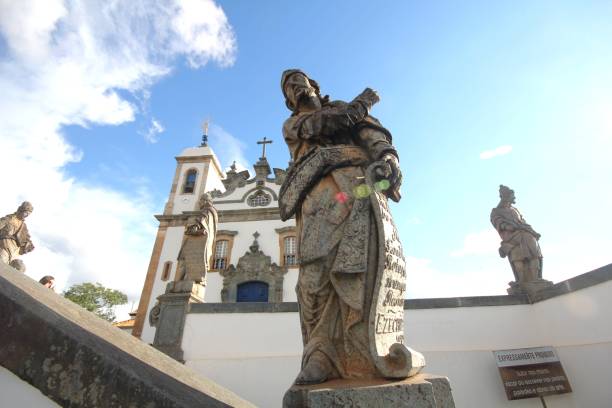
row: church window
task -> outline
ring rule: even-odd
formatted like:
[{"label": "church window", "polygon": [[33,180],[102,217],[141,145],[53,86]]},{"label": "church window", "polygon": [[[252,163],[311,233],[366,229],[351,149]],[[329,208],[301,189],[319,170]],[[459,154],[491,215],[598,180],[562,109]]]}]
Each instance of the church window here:
[{"label": "church window", "polygon": [[297,257],[296,236],[289,236],[284,238],[284,265],[288,266],[297,264]]},{"label": "church window", "polygon": [[282,266],[293,267],[297,267],[299,262],[298,257],[298,243],[295,226],[286,226],[286,227],[275,229],[279,238],[279,262]]},{"label": "church window", "polygon": [[248,197],[247,202],[248,205],[253,207],[262,206],[267,206],[271,201],[271,196],[267,194],[260,190]]},{"label": "church window", "polygon": [[214,254],[213,265],[213,269],[220,270],[225,270],[228,264],[228,240],[220,240],[216,242]]},{"label": "church window", "polygon": [[186,174],[182,192],[184,194],[189,194],[194,193],[197,175],[197,170],[193,169],[190,169]]},{"label": "church window", "polygon": [[161,278],[162,281],[167,281],[169,278],[172,265],[172,262],[168,261],[164,264],[162,275]]}]

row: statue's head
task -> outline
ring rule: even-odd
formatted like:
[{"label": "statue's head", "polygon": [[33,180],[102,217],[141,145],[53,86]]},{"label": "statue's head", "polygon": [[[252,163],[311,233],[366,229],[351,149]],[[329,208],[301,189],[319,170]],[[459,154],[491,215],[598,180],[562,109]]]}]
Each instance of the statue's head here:
[{"label": "statue's head", "polygon": [[320,89],[318,84],[315,80],[311,79],[302,71],[298,69],[290,69],[283,72],[281,79],[281,87],[285,100],[286,105],[294,114],[300,107],[312,110],[320,109],[322,104],[326,101],[326,98],[322,98],[320,94]]},{"label": "statue's head", "polygon": [[17,211],[17,215],[20,219],[24,219],[32,213],[33,209],[33,208],[32,204],[27,201],[25,201],[18,207]]},{"label": "statue's head", "polygon": [[501,201],[506,203],[513,204],[515,203],[515,195],[514,190],[513,190],[508,187],[504,185],[500,185],[499,189],[499,193]]},{"label": "statue's head", "polygon": [[202,194],[199,199],[198,204],[200,210],[207,210],[213,207],[212,195],[210,193],[206,192],[206,193]]}]

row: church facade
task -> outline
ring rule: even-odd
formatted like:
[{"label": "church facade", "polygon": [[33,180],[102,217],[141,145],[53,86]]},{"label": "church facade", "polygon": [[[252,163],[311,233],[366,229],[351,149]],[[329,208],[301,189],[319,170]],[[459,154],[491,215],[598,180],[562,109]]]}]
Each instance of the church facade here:
[{"label": "church facade", "polygon": [[208,260],[208,271],[205,279],[204,301],[208,303],[255,302],[296,302],[295,285],[297,281],[297,243],[294,218],[284,222],[280,220],[278,205],[278,194],[286,173],[284,169],[271,168],[265,156],[265,144],[271,142],[264,139],[262,156],[253,167],[253,174],[247,170],[238,171],[235,164],[225,173],[212,149],[204,141],[200,147],[186,148],[176,159],[177,165],[170,193],[162,215],[156,215],[159,226],[132,334],[148,343],[153,343],[156,327],[149,322],[155,313],[157,298],[165,293],[168,283],[178,279],[177,261],[188,217],[196,211],[199,197],[205,193],[210,193],[219,218],[219,222],[212,253]]}]

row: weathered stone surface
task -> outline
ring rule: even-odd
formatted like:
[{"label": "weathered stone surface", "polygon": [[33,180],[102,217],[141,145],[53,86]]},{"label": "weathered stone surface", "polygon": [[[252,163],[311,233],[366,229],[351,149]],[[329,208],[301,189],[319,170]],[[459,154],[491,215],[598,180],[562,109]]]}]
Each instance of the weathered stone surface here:
[{"label": "weathered stone surface", "polygon": [[33,251],[34,247],[31,241],[25,221],[26,218],[30,215],[33,210],[33,206],[25,200],[19,207],[15,213],[6,215],[0,219],[0,261],[25,273],[25,266],[18,256]]},{"label": "weathered stone surface", "polygon": [[204,193],[200,198],[198,203],[199,209],[198,213],[190,216],[186,222],[182,245],[177,258],[177,273],[179,280],[191,282],[204,282],[209,267],[208,262],[211,255],[215,239],[218,222],[218,217],[217,212],[212,203],[212,199],[209,193]]},{"label": "weathered stone surface", "polygon": [[422,408],[454,408],[454,402],[452,397],[450,384],[447,378],[425,374],[420,374],[401,381],[371,380],[333,380],[322,384],[306,386],[295,385],[288,390],[283,399],[283,408],[325,408],[338,407],[388,408],[399,407]]},{"label": "weathered stone surface", "polygon": [[515,202],[515,196],[514,191],[501,184],[499,190],[500,200],[499,205],[491,210],[490,219],[502,240],[499,250],[499,255],[503,258],[507,256],[516,280],[509,282],[508,294],[513,295],[525,294],[532,296],[539,290],[552,286],[552,282],[542,279],[542,253],[538,242],[540,235],[526,221],[518,209],[512,206]]},{"label": "weathered stone surface", "polygon": [[296,378],[295,384],[313,384],[336,378],[405,378],[418,372],[424,363],[422,356],[404,346],[403,310],[406,286],[405,261],[401,244],[387,204],[387,199],[400,200],[399,190],[402,179],[397,152],[393,146],[391,133],[369,114],[371,107],[379,101],[378,93],[368,87],[350,102],[330,101],[328,97],[321,97],[319,85],[300,70],[293,69],[283,72],[281,86],[287,107],[293,112],[283,125],[283,136],[290,150],[292,162],[279,194],[280,215],[284,221],[295,214],[299,245],[300,272],[296,288],[304,346],[301,371]]},{"label": "weathered stone surface", "polygon": [[180,362],[184,362],[182,346],[183,331],[187,312],[188,312],[191,304],[203,302],[204,296],[204,286],[199,283],[191,281],[175,281],[167,284],[166,293],[158,297],[158,301],[150,313],[150,322],[156,328],[153,346],[169,356]]},{"label": "weathered stone surface", "polygon": [[0,263],[0,364],[38,389],[44,394],[64,407],[144,407],[148,408],[169,407],[249,407],[253,405],[209,380],[200,377],[196,373],[82,308],[54,293],[28,277]]}]

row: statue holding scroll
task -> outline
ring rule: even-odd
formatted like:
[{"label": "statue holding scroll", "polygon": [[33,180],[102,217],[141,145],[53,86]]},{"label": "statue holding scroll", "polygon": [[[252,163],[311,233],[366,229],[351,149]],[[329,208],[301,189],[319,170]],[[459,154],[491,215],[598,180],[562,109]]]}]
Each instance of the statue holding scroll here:
[{"label": "statue holding scroll", "polygon": [[281,218],[285,220],[295,215],[298,233],[300,271],[296,287],[304,346],[301,370],[296,379],[296,384],[318,383],[334,378],[404,378],[417,373],[424,364],[423,356],[403,346],[403,320],[405,287],[405,262],[400,242],[387,205],[387,197],[398,202],[402,176],[400,171],[397,150],[393,147],[391,134],[368,111],[380,100],[376,92],[367,88],[351,102],[330,101],[328,97],[321,97],[318,84],[301,71],[293,69],[283,72],[281,84],[287,107],[293,112],[283,125],[283,134],[290,151],[292,162],[280,191],[279,202]]},{"label": "statue holding scroll", "polygon": [[208,193],[204,193],[200,198],[198,203],[199,211],[189,216],[185,226],[183,242],[178,257],[177,272],[179,281],[186,281],[199,283],[203,283],[207,272],[209,259],[212,253],[212,248],[215,238],[218,221],[218,217],[217,212],[212,203],[212,196]]}]

